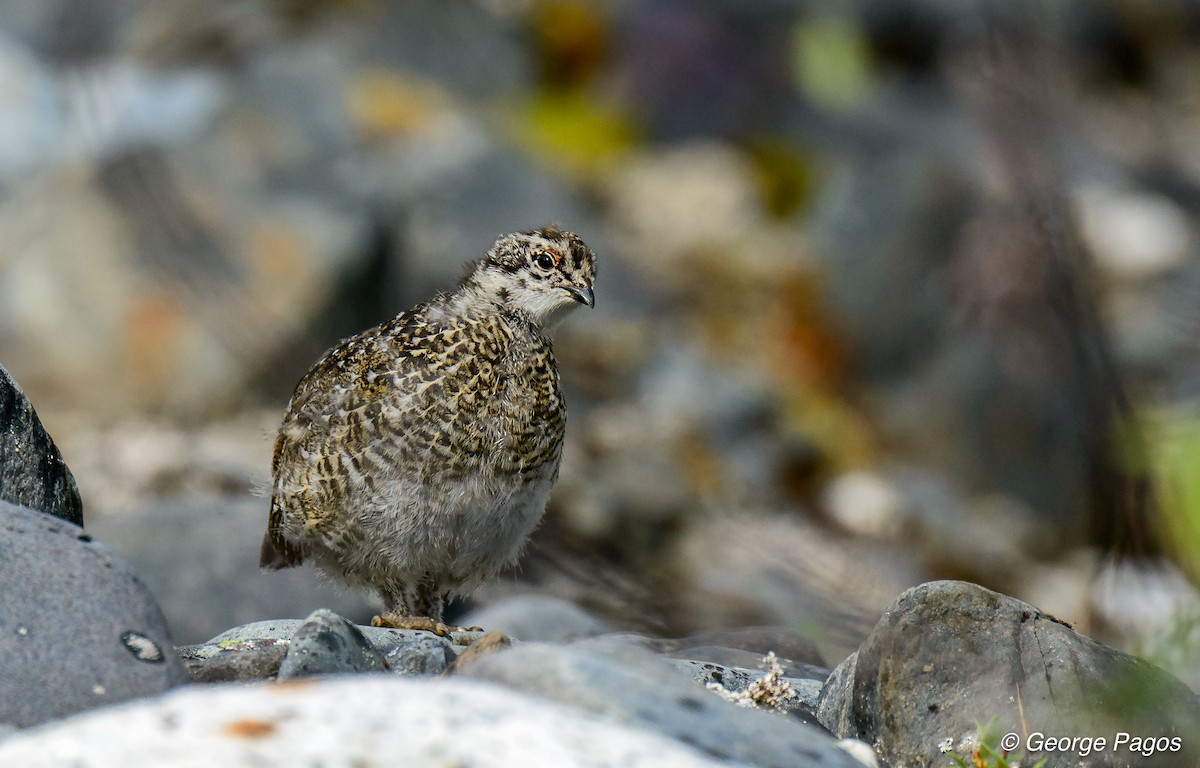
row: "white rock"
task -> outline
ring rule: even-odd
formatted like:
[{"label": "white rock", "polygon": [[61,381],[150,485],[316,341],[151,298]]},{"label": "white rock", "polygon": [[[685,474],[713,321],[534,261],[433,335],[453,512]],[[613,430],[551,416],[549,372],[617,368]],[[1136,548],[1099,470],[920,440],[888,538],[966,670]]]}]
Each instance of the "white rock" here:
[{"label": "white rock", "polygon": [[834,478],[825,490],[824,501],[828,514],[846,530],[864,535],[881,536],[898,532],[903,515],[903,499],[893,486],[879,475],[865,471],[851,471]]},{"label": "white rock", "polygon": [[838,746],[868,768],[879,768],[879,764],[876,753],[872,747],[864,742],[857,739],[847,738],[839,741]]},{"label": "white rock", "polygon": [[481,681],[453,680],[426,681],[362,674],[292,683],[225,684],[190,688],[125,706],[107,708],[15,735],[0,744],[0,765],[91,768],[153,766],[321,766],[329,768],[368,765],[440,766],[448,765],[545,767],[569,766],[673,766],[680,768],[731,766],[659,735],[573,712]]},{"label": "white rock", "polygon": [[1166,274],[1182,266],[1186,261],[1192,238],[1186,215],[1172,200],[1159,195],[1119,191],[1096,187],[1086,187],[1075,195],[1083,235],[1096,256],[1098,265],[1115,278],[1121,280],[1146,280]]}]

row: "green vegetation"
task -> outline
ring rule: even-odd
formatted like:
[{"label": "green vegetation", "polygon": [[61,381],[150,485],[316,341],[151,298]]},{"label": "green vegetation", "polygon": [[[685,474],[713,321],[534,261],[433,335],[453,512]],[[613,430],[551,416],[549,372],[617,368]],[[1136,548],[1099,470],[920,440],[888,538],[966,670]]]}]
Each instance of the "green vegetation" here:
[{"label": "green vegetation", "polygon": [[[1001,731],[996,720],[994,719],[984,726],[977,725],[979,746],[974,749],[968,758],[964,758],[953,751],[949,751],[947,755],[953,762],[953,766],[960,768],[1021,768],[1020,756],[1011,756],[1009,752],[1000,748]],[[1046,760],[1042,759],[1029,768],[1044,768]]]}]

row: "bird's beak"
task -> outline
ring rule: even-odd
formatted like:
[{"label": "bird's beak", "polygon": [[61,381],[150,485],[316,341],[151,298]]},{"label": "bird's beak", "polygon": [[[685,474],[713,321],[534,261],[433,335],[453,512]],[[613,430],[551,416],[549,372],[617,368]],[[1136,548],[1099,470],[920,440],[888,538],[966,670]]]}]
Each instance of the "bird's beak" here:
[{"label": "bird's beak", "polygon": [[594,295],[592,287],[581,287],[571,286],[566,288],[567,292],[577,301],[586,305],[590,308],[594,307]]}]

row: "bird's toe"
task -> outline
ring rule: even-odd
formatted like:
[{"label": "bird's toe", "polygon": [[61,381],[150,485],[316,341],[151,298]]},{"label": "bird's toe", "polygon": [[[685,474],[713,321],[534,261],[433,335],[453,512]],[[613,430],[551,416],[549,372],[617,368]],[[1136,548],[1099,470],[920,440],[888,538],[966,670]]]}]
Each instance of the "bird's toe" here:
[{"label": "bird's toe", "polygon": [[371,626],[377,627],[429,631],[441,636],[447,636],[451,635],[451,629],[441,621],[436,621],[428,617],[420,616],[402,616],[395,613],[372,616]]}]

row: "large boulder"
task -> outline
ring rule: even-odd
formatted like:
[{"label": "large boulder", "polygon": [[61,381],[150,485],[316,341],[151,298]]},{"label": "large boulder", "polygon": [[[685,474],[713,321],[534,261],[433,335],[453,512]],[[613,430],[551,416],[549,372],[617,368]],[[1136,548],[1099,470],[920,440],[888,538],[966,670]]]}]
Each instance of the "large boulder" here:
[{"label": "large boulder", "polygon": [[0,365],[0,500],[50,514],[78,525],[83,526],[82,502],[74,479],[55,444],[43,427],[33,407],[17,384],[4,367]]},{"label": "large boulder", "polygon": [[0,502],[0,632],[0,722],[23,727],[107,704],[159,693],[187,681],[187,675],[173,647],[163,616],[153,597],[121,557],[73,525],[40,512]]},{"label": "large boulder", "polygon": [[823,693],[817,716],[838,736],[857,738],[874,745],[882,759],[894,765],[943,767],[950,763],[944,750],[967,756],[976,745],[980,727],[991,725],[1004,747],[1027,758],[1020,764],[1028,766],[1045,757],[1048,766],[1069,764],[1078,768],[1104,768],[1133,765],[1178,768],[1200,766],[1200,701],[1186,686],[1159,668],[1078,634],[1066,624],[1025,603],[968,583],[941,580],[907,590],[891,605],[861,648],[834,671]]},{"label": "large boulder", "polygon": [[91,713],[0,741],[0,765],[47,768],[71,765],[89,768],[170,766],[253,765],[265,768],[305,765],[351,766],[356,765],[465,765],[500,768],[509,766],[650,767],[704,768],[729,765],[655,733],[566,709],[480,681],[412,679],[377,674],[313,679],[293,683],[196,686],[142,702]]}]

